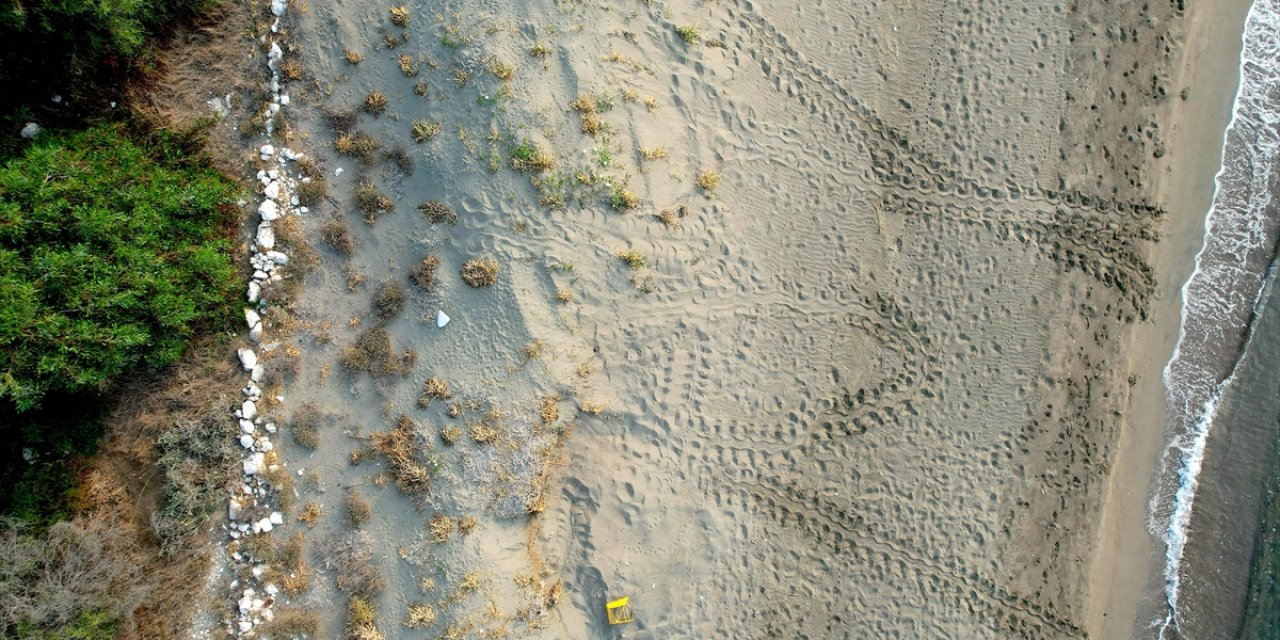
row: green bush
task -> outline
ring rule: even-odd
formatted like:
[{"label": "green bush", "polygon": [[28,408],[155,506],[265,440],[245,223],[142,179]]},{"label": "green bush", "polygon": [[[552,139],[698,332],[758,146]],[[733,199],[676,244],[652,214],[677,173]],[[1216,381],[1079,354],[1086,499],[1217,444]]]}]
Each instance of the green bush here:
[{"label": "green bush", "polygon": [[224,206],[233,193],[232,185],[202,162],[187,139],[162,133],[140,142],[130,138],[119,125],[101,125],[82,132],[41,137],[21,155],[0,165],[0,349],[7,355],[0,365],[0,396],[21,411],[37,408],[45,394],[56,391],[78,392],[100,389],[115,376],[143,367],[156,368],[176,361],[191,335],[207,322],[227,322],[235,287],[234,272],[229,259],[230,241],[218,228],[234,215],[234,209]]}]

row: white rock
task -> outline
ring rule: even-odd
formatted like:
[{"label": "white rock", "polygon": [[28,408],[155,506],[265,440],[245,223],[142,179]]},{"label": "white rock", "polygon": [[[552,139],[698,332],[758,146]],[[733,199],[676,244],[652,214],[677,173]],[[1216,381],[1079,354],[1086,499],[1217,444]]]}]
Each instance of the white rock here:
[{"label": "white rock", "polygon": [[238,422],[243,433],[252,434],[255,430],[255,426],[253,422],[249,420],[242,419]]},{"label": "white rock", "polygon": [[234,521],[238,520],[241,512],[241,504],[239,498],[230,498],[228,505],[228,512],[229,520]]},{"label": "white rock", "polygon": [[339,167],[335,169],[335,176],[340,176],[344,171],[343,167]]},{"label": "white rock", "polygon": [[[279,63],[282,58],[283,54],[282,50],[278,44],[273,42],[270,47],[268,53],[268,66],[272,71],[276,70]],[[279,0],[273,0],[274,3]]]},{"label": "white rock", "polygon": [[266,259],[277,265],[287,265],[289,261],[289,257],[284,253],[277,251],[270,251],[264,254]]},{"label": "white rock", "polygon": [[262,470],[264,462],[264,457],[262,453],[253,453],[250,457],[243,461],[242,467],[243,466],[245,475],[255,475]]},{"label": "white rock", "polygon": [[231,530],[229,533],[230,538],[234,540],[238,540],[241,536],[240,530]]},{"label": "white rock", "polygon": [[283,525],[283,515],[279,512],[272,512],[269,517],[272,523],[276,525]]},{"label": "white rock", "polygon": [[[271,532],[274,526],[268,518],[264,518],[256,523],[255,524],[256,528],[263,532]],[[261,574],[256,566],[254,572],[256,577]]]},{"label": "white rock", "polygon": [[310,212],[308,207],[299,207],[298,209],[298,213],[302,214],[306,214]]},{"label": "white rock", "polygon": [[269,144],[265,144],[258,150],[261,154],[270,156],[275,154],[275,149],[273,145]]},{"label": "white rock", "polygon": [[260,298],[261,294],[261,286],[256,282],[251,282],[248,286],[247,297],[248,302],[253,303],[257,302]]},{"label": "white rock", "polygon": [[273,15],[279,17],[284,15],[287,5],[287,0],[271,0],[271,11]]},{"label": "white rock", "polygon": [[257,360],[256,355],[252,349],[239,349],[237,353],[244,369],[247,371],[253,370],[257,365]]},{"label": "white rock", "polygon": [[296,196],[292,196],[290,199],[290,205],[295,207],[300,205],[300,198]]},{"label": "white rock", "polygon": [[250,621],[242,620],[238,622],[238,628],[240,633],[247,633],[253,629],[253,625]]},{"label": "white rock", "polygon": [[247,420],[253,420],[257,415],[257,411],[256,404],[250,400],[245,400],[242,405],[242,410],[243,418]]},{"label": "white rock", "polygon": [[[264,222],[271,222],[279,217],[278,205],[273,199],[266,199],[258,206],[258,212]],[[276,184],[278,183],[272,182],[269,184]]]},{"label": "white rock", "polygon": [[[264,589],[268,596],[272,596],[278,593],[278,589],[275,585],[271,584],[267,584]],[[276,514],[273,514],[273,518]]]},{"label": "white rock", "polygon": [[[261,614],[263,621],[270,622],[274,620],[274,612],[270,609],[265,609]],[[270,606],[271,602],[267,604]]]},{"label": "white rock", "polygon": [[255,382],[260,382],[264,374],[264,368],[260,365],[253,368],[251,372],[251,380]]},{"label": "white rock", "polygon": [[267,174],[271,180],[275,180],[279,179],[280,175],[279,171],[275,169],[270,169],[272,170],[268,170]]},{"label": "white rock", "polygon": [[263,334],[263,324],[257,324],[252,327],[249,332],[248,336],[250,340],[256,343],[261,341]]},{"label": "white rock", "polygon": [[287,94],[280,96],[279,101],[282,106],[287,106],[290,102],[290,97]]},{"label": "white rock", "polygon": [[275,423],[268,422],[265,426],[265,430],[269,433],[276,433],[277,429]]},{"label": "white rock", "polygon": [[275,235],[271,226],[267,223],[259,224],[259,228],[257,234],[256,243],[262,250],[270,250],[274,248],[275,244]]},{"label": "white rock", "polygon": [[265,271],[261,270],[256,270],[253,275],[254,280],[258,280],[261,281],[265,280],[270,276]]},{"label": "white rock", "polygon": [[39,125],[33,122],[27,122],[21,130],[19,135],[24,139],[31,139],[39,135],[44,130]]},{"label": "white rock", "polygon": [[255,442],[254,438],[251,435],[245,434],[240,437],[239,441],[242,447],[246,449],[249,449],[253,447]]},{"label": "white rock", "polygon": [[261,321],[260,315],[254,310],[246,307],[243,311],[246,323],[249,328],[259,325]]},{"label": "white rock", "polygon": [[438,328],[443,328],[449,323],[451,319],[443,310],[438,310],[436,322]]},{"label": "white rock", "polygon": [[277,181],[273,181],[267,185],[264,190],[264,194],[266,197],[274,200],[279,197],[280,187],[280,183]]},{"label": "white rock", "polygon": [[259,445],[258,445],[261,451],[266,452],[271,451],[274,447],[273,443],[269,439],[263,438]]}]

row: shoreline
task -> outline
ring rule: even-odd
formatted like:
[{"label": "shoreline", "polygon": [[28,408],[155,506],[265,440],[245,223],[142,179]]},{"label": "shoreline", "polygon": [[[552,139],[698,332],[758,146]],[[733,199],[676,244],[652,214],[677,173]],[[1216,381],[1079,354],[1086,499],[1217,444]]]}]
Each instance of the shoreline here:
[{"label": "shoreline", "polygon": [[1162,601],[1162,544],[1148,529],[1149,503],[1160,454],[1166,444],[1165,388],[1162,374],[1178,338],[1182,303],[1181,288],[1194,267],[1194,257],[1203,243],[1204,224],[1214,192],[1214,180],[1221,163],[1223,137],[1234,106],[1245,16],[1253,2],[1247,0],[1234,0],[1214,6],[1197,5],[1187,13],[1181,64],[1176,76],[1176,87],[1191,89],[1186,100],[1175,101],[1169,112],[1171,153],[1160,174],[1154,198],[1169,210],[1162,241],[1153,248],[1152,265],[1159,278],[1151,327],[1132,330],[1128,351],[1129,370],[1137,379],[1132,388],[1100,526],[1089,590],[1086,626],[1096,638],[1128,638],[1146,627],[1146,618]]}]

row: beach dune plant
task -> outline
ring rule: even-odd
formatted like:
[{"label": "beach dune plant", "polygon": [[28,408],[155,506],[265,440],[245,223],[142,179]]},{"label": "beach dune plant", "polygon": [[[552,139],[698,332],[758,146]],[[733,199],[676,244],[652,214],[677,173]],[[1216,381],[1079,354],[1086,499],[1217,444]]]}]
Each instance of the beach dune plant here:
[{"label": "beach dune plant", "polygon": [[80,133],[41,138],[21,155],[0,165],[0,348],[5,354],[0,380],[0,399],[9,400],[19,411],[37,407],[49,391],[81,392],[99,389],[118,375],[141,367],[157,368],[177,361],[189,338],[204,326],[226,326],[237,287],[229,258],[232,247],[226,232],[238,213],[231,204],[232,186],[213,170],[201,167],[193,142],[164,132],[143,140],[133,139],[119,126],[100,125]]}]

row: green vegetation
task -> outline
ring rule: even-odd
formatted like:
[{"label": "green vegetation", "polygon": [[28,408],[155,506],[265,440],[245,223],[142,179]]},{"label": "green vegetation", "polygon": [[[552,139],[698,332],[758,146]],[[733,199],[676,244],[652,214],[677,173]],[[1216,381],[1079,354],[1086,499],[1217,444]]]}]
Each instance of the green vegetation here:
[{"label": "green vegetation", "polygon": [[701,28],[696,25],[683,25],[676,28],[677,34],[689,45],[697,46],[701,39]]},{"label": "green vegetation", "polygon": [[176,361],[196,329],[228,319],[235,283],[228,257],[232,245],[218,227],[233,220],[236,211],[225,206],[233,188],[217,173],[199,164],[192,140],[164,133],[141,143],[128,137],[121,127],[104,125],[79,133],[43,138],[0,168],[0,348],[7,354],[0,376],[0,396],[23,412],[37,407],[49,391],[79,392],[100,389],[114,377],[141,367],[157,368]]}]

